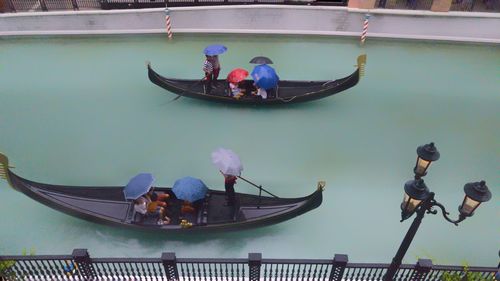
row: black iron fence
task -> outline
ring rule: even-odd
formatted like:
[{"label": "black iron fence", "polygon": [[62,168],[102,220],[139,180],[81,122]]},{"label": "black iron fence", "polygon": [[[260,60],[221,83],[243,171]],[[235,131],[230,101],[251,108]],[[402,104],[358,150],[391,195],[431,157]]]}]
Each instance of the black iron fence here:
[{"label": "black iron fence", "polygon": [[[273,4],[296,5],[320,5],[347,6],[348,0],[0,0],[0,11],[8,12],[35,11],[72,10],[97,9],[129,9],[150,8],[165,7],[166,5],[170,7],[189,6],[227,5],[250,4]],[[500,0],[453,0],[450,11],[471,11],[494,12],[500,12]],[[375,8],[398,9],[430,10],[433,0],[376,0]]]},{"label": "black iron fence", "polygon": [[420,10],[430,10],[432,5],[433,0],[377,0],[375,6],[376,8],[397,9],[404,9],[409,10],[407,9]]},{"label": "black iron fence", "polygon": [[0,0],[0,4],[3,4],[3,10],[7,12],[36,11],[71,10],[96,9],[129,9],[152,8],[165,7],[167,4],[169,7],[188,6],[228,5],[249,4],[275,4],[298,5],[320,5],[347,6],[348,0]]},{"label": "black iron fence", "polygon": [[[451,4],[450,11],[467,11],[490,12],[500,12],[500,0],[453,0]],[[375,6],[377,8],[395,9],[414,10],[430,10],[434,0],[377,0]]]},{"label": "black iron fence", "polygon": [[5,8],[8,11],[14,12],[21,11],[38,11],[61,10],[69,10],[92,9],[101,9],[101,4],[99,0],[0,0],[4,2]]},{"label": "black iron fence", "polygon": [[453,0],[452,3],[450,10],[453,11],[471,11],[492,12],[500,12],[500,0]]},{"label": "black iron fence", "polygon": [[[218,280],[265,281],[269,280],[298,281],[349,281],[362,280],[369,281],[382,280],[389,264],[349,263],[347,255],[335,255],[332,260],[310,259],[306,260],[290,259],[263,259],[259,253],[250,253],[247,259],[217,259],[201,258],[197,259],[177,258],[174,253],[165,253],[159,258],[91,258],[86,249],[75,249],[71,255],[45,256],[0,256],[0,276],[7,280],[126,280],[209,281]],[[401,265],[393,281],[434,281],[443,280],[444,275],[453,275],[458,280],[468,274],[474,274],[474,280],[481,281],[493,281],[498,268],[488,267],[469,267],[433,265],[431,261],[426,259],[419,259],[415,265]]]}]

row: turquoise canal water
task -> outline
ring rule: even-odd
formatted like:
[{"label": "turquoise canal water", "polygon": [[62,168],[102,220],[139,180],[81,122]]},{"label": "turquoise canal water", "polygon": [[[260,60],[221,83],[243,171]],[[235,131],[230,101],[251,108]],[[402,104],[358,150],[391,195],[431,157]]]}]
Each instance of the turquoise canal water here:
[{"label": "turquoise canal water", "polygon": [[[456,226],[446,222],[440,214],[426,216],[405,258],[404,263],[415,263],[417,258],[429,258],[440,264],[497,265],[500,240],[500,177],[500,50],[498,46],[368,40],[365,47],[359,48],[357,39],[334,39],[325,37],[215,36],[177,36],[170,42],[163,36],[133,36],[0,39],[0,150],[8,155],[18,174],[34,181],[70,185],[123,185],[137,172],[153,172],[159,185],[172,185],[175,180],[186,175],[200,178],[212,188],[222,189],[222,178],[210,160],[210,153],[218,147],[227,147],[238,153],[244,164],[244,176],[281,197],[304,196],[314,191],[318,180],[327,181],[323,204],[317,209],[284,223],[259,229],[217,234],[187,235],[151,234],[99,225],[66,215],[45,206],[8,187],[5,181],[0,181],[0,254],[21,254],[24,248],[38,254],[69,254],[75,248],[87,248],[92,256],[159,257],[161,252],[174,251],[178,257],[246,257],[248,252],[261,252],[267,258],[332,258],[335,253],[348,254],[351,262],[390,262],[412,221],[399,222],[404,182],[412,178],[417,146],[433,141],[441,152],[441,159],[432,165],[425,182],[456,219],[463,194],[463,184],[485,179],[493,194],[492,200],[479,208],[473,217]],[[338,95],[314,102],[275,108],[235,107],[183,98],[170,103],[175,96],[149,82],[144,61],[149,60],[160,73],[176,77],[201,78],[202,48],[211,43],[224,43],[230,51],[221,56],[222,76],[235,67],[252,68],[248,62],[253,56],[265,55],[271,58],[282,79],[332,79],[351,74],[358,54],[367,53],[366,75],[357,86]],[[239,192],[254,192],[254,188],[241,181],[235,186]]]}]

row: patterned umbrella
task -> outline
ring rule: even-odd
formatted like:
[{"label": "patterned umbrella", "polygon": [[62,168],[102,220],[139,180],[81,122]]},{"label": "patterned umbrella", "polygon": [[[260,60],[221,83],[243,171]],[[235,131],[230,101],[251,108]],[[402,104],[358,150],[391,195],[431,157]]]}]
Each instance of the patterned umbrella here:
[{"label": "patterned umbrella", "polygon": [[234,69],[229,73],[226,80],[232,83],[238,83],[244,80],[248,75],[248,71],[244,69],[240,68],[235,68],[237,69]]}]

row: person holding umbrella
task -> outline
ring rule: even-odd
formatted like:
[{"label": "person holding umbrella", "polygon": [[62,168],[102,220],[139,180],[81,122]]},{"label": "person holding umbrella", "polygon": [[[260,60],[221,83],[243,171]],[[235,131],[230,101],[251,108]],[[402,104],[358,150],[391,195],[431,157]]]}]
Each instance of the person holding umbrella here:
[{"label": "person holding umbrella", "polygon": [[257,64],[252,71],[251,75],[254,80],[254,86],[256,87],[256,91],[252,92],[252,94],[263,99],[268,99],[268,91],[271,91],[270,95],[274,96],[274,89],[278,86],[279,78],[274,69],[268,65],[274,63],[268,58],[263,56],[259,56],[253,58],[249,63]]},{"label": "person holding umbrella", "polygon": [[228,174],[224,174],[221,170],[220,173],[224,176],[224,180],[226,196],[226,206],[234,206],[236,202],[236,198],[235,193],[234,186],[236,183],[237,177],[233,175]]},{"label": "person holding umbrella", "polygon": [[242,68],[235,68],[228,74],[227,78],[228,84],[229,82],[230,95],[237,99],[238,99],[245,94],[245,89],[242,89],[241,85],[243,80],[248,76],[248,71]]},{"label": "person holding umbrella", "polygon": [[224,45],[216,44],[207,46],[204,50],[205,60],[202,68],[205,74],[204,80],[207,82],[207,92],[210,92],[213,86],[216,86],[217,80],[221,69],[219,60],[218,55],[224,53],[227,49]]},{"label": "person holding umbrella", "polygon": [[272,91],[278,86],[279,78],[274,69],[266,64],[262,64],[254,67],[253,71],[252,71],[251,75],[254,80],[254,84],[258,90],[252,94],[254,94],[264,99],[268,98],[268,91]]},{"label": "person holding umbrella", "polygon": [[234,187],[237,177],[240,176],[243,169],[241,162],[238,156],[231,150],[223,148],[217,148],[211,155],[212,161],[214,165],[218,168],[220,172],[224,177],[225,188],[226,194],[226,206],[234,206],[236,203],[236,197]]},{"label": "person holding umbrella", "polygon": [[170,218],[166,217],[166,212],[164,208],[155,205],[154,209],[150,208],[148,209],[151,200],[145,197],[146,193],[147,193],[152,189],[152,185],[154,181],[154,176],[150,173],[140,173],[132,178],[124,188],[123,192],[124,196],[127,200],[133,200],[134,204],[134,211],[144,216],[153,215],[159,215],[158,223],[159,225],[166,224],[170,223]]}]

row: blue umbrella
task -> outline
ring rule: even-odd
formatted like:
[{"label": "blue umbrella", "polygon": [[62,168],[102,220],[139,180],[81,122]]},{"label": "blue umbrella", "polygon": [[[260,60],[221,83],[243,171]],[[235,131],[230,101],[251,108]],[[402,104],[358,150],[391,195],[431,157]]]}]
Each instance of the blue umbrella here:
[{"label": "blue umbrella", "polygon": [[177,180],[174,184],[172,190],[175,195],[179,199],[187,201],[192,202],[203,199],[208,191],[208,189],[204,183],[199,179],[187,176]]},{"label": "blue umbrella", "polygon": [[151,187],[153,182],[154,182],[154,178],[152,174],[150,173],[140,173],[131,179],[124,189],[124,194],[126,199],[136,199],[148,192]]},{"label": "blue umbrella", "polygon": [[275,71],[271,66],[265,64],[263,65],[259,65],[255,66],[251,74],[257,86],[264,89],[270,89],[276,87],[279,81],[279,78]]},{"label": "blue umbrella", "polygon": [[218,44],[214,44],[206,47],[203,52],[206,55],[212,56],[221,54],[228,50],[226,46]]}]

